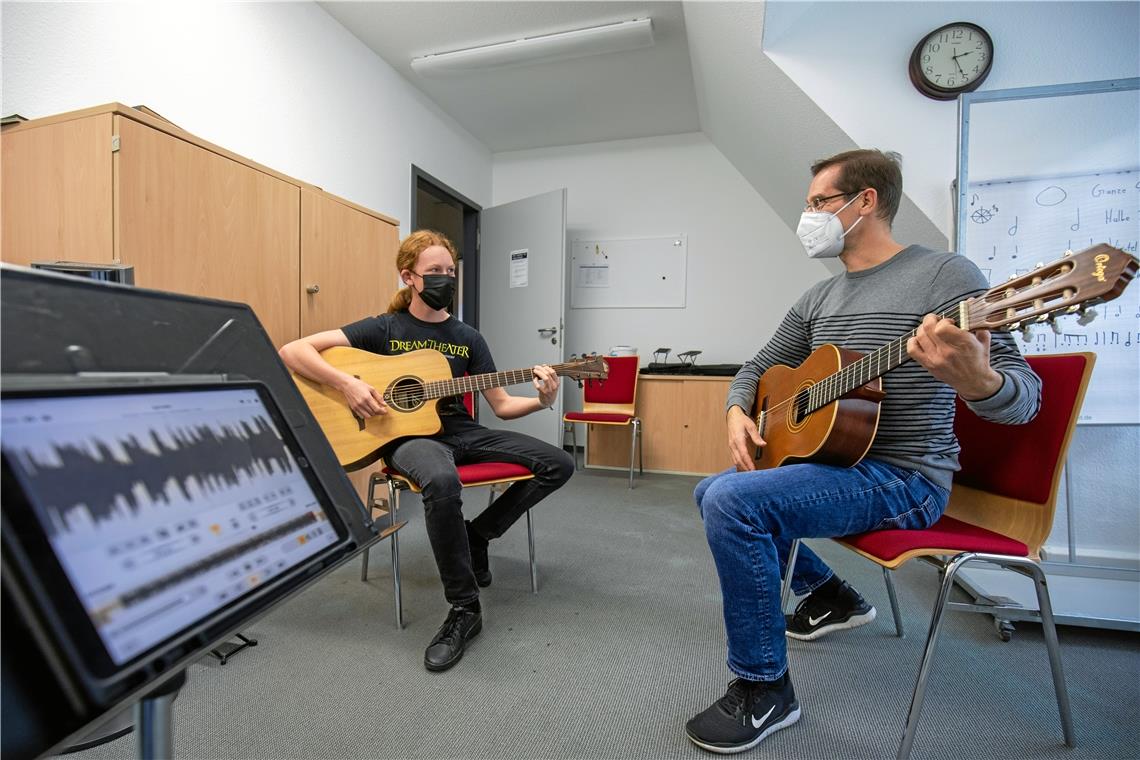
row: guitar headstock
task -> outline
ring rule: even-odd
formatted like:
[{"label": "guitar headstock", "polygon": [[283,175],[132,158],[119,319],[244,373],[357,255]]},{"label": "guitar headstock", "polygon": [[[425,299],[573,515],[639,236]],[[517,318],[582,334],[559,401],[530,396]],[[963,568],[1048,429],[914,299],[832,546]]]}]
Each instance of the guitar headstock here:
[{"label": "guitar headstock", "polygon": [[604,358],[596,354],[583,356],[566,363],[558,370],[558,374],[580,381],[587,379],[604,379],[608,377],[609,367]]},{"label": "guitar headstock", "polygon": [[1011,279],[966,302],[969,329],[1018,329],[1036,323],[1052,321],[1055,317],[1080,311],[1090,305],[1116,299],[1136,275],[1140,262],[1126,252],[1105,244],[1098,244],[1075,254],[1068,252],[1061,259]]}]

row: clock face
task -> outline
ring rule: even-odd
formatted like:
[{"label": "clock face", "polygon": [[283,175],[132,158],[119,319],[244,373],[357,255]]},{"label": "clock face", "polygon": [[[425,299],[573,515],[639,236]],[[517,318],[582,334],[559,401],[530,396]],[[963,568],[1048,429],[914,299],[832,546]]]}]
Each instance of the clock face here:
[{"label": "clock face", "polygon": [[978,87],[988,74],[992,63],[993,45],[991,38],[981,27],[969,23],[959,22],[944,26],[930,33],[914,49],[910,63],[910,73],[912,82],[923,94],[936,99],[952,99],[962,92],[972,91]]}]

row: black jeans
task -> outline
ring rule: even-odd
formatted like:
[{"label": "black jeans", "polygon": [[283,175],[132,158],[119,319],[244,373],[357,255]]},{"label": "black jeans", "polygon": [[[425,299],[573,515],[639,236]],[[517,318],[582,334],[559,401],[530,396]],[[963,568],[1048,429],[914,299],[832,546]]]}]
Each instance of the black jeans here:
[{"label": "black jeans", "polygon": [[479,593],[472,569],[470,549],[462,509],[462,495],[456,465],[484,462],[505,462],[523,465],[535,473],[533,479],[515,483],[472,521],[473,530],[488,540],[500,537],[520,516],[566,482],[574,472],[574,460],[567,452],[521,433],[488,429],[467,418],[443,417],[443,431],[435,436],[411,439],[398,445],[385,459],[388,465],[415,481],[421,487],[428,536],[448,601],[453,605],[468,604],[478,599]]}]

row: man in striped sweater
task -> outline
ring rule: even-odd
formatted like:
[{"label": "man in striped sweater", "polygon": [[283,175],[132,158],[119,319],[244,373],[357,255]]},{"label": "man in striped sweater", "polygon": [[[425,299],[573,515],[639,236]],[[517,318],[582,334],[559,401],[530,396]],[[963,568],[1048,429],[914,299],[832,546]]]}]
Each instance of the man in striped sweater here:
[{"label": "man in striped sweater", "polygon": [[[694,492],[720,579],[728,646],[727,665],[735,676],[725,695],[685,724],[688,737],[700,747],[722,753],[743,752],[801,717],[788,671],[785,636],[806,641],[872,621],[876,610],[808,548],[801,547],[793,573],[793,590],[804,599],[786,619],[780,607],[781,574],[794,538],[839,536],[885,528],[923,529],[937,521],[946,505],[959,449],[953,430],[954,398],[959,394],[974,412],[997,423],[1020,424],[1033,418],[1040,403],[1040,382],[1007,334],[970,333],[939,316],[960,301],[987,289],[986,278],[966,257],[896,243],[890,229],[902,195],[902,177],[897,155],[855,149],[815,163],[798,233],[809,257],[839,257],[847,270],[810,288],[792,307],[765,347],[738,372],[727,399],[728,440],[736,468],[701,481]],[[765,445],[750,413],[761,374],[776,363],[796,367],[825,343],[868,353],[913,330],[904,347],[910,359],[883,377],[884,398],[875,440],[863,460],[852,468],[806,463],[756,471],[746,443]]]}]

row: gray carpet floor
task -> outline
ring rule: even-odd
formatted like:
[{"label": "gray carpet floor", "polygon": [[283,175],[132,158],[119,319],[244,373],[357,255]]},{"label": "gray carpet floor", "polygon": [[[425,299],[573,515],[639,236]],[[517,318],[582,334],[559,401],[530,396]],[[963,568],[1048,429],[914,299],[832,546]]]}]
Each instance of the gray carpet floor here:
[{"label": "gray carpet floor", "polygon": [[[530,593],[524,520],[490,548],[494,584],[483,592],[484,629],[457,666],[443,674],[423,670],[422,651],[448,611],[425,536],[418,499],[405,497],[402,513],[411,521],[401,538],[406,628],[395,629],[388,545],[375,549],[370,580],[360,583],[358,561],[339,569],[248,628],[260,646],[239,653],[223,667],[208,657],[190,668],[188,684],[175,703],[175,756],[187,758],[708,758],[684,738],[683,723],[722,694],[730,677],[724,665],[724,634],[716,574],[690,494],[698,478],[646,474],[630,492],[622,472],[586,471],[535,510],[540,593]],[[913,757],[1108,759],[1140,757],[1140,641],[1135,634],[1066,627],[1059,632],[1077,730],[1077,748],[1064,748],[1040,626],[1021,622],[1009,644],[999,641],[989,616],[951,612],[941,639]],[[873,602],[881,613],[875,623],[814,642],[790,642],[790,669],[804,715],[798,724],[769,738],[746,756],[773,758],[894,758],[938,582],[933,568],[912,562],[895,574],[908,637],[895,638],[880,569],[828,541],[811,545]],[[132,736],[69,757],[81,759],[134,757]],[[486,491],[469,493],[469,509],[485,504]]]}]

